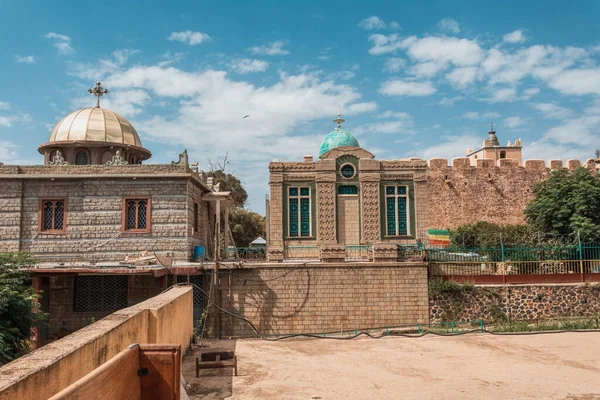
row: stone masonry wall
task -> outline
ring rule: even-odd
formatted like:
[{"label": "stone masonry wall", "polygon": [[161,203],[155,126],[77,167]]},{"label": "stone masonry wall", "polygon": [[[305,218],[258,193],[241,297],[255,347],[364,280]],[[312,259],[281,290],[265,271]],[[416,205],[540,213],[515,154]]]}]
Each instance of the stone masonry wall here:
[{"label": "stone masonry wall", "polygon": [[600,313],[600,285],[573,284],[575,285],[513,285],[504,287],[476,286],[471,290],[458,293],[444,293],[430,299],[429,304],[430,322],[434,323],[442,321],[466,321],[482,319],[487,323],[492,323],[503,319],[518,320],[538,319],[588,315]]},{"label": "stone masonry wall", "polygon": [[[188,260],[191,256],[193,246],[203,244],[206,224],[206,202],[201,201],[203,189],[195,181],[185,177],[117,178],[110,179],[97,177],[65,179],[0,179],[0,252],[21,251],[33,253],[42,261],[112,261],[123,260],[126,255],[134,255],[145,250],[155,251],[159,254],[172,253],[175,258]],[[123,198],[130,196],[148,196],[151,200],[151,233],[133,233],[122,230]],[[50,234],[39,231],[39,210],[41,198],[67,198],[66,219],[66,233]],[[200,231],[192,236],[193,201],[200,201]]]},{"label": "stone masonry wall", "polygon": [[[49,304],[49,319],[48,321],[49,327],[48,331],[51,338],[63,328],[68,332],[72,332],[90,324],[94,320],[98,320],[112,313],[110,312],[74,312],[75,281],[74,276],[54,276],[50,277]],[[160,279],[149,275],[128,276],[128,306],[134,305],[157,295],[161,292]]]},{"label": "stone masonry wall", "polygon": [[[424,264],[413,263],[376,265],[365,263],[349,264],[281,266],[261,266],[245,269],[231,269],[231,298],[229,297],[228,278],[222,275],[222,303],[224,307],[253,321],[260,331],[265,334],[314,333],[332,332],[365,328],[387,327],[420,323],[428,320],[427,285],[427,272]],[[223,314],[222,323],[222,335],[236,337],[255,336],[248,324]]]},{"label": "stone masonry wall", "polygon": [[[562,160],[551,160],[547,168],[543,160],[526,160],[523,167],[518,166],[516,160],[506,159],[499,160],[499,166],[495,166],[492,159],[477,159],[477,167],[471,167],[469,158],[455,158],[449,168],[447,159],[433,159],[429,161],[428,176],[428,208],[429,228],[441,229],[452,228],[481,221],[504,224],[524,224],[523,210],[533,196],[531,188],[535,184],[545,179],[551,171],[562,168]],[[567,169],[572,170],[581,165],[579,160],[568,160]],[[595,167],[593,160],[586,162],[586,167]]]}]

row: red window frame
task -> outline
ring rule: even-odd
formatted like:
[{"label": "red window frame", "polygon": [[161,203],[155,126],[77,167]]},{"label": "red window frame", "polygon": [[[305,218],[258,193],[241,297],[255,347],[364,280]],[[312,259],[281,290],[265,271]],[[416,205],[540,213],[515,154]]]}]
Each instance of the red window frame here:
[{"label": "red window frame", "polygon": [[[40,198],[39,202],[38,215],[38,232],[46,234],[62,234],[66,233],[68,211],[67,213],[68,203],[67,198],[59,197],[46,197],[44,198]],[[63,202],[63,220],[62,229],[44,229],[44,204],[49,201],[54,203],[59,202]],[[52,226],[54,226],[55,213],[53,210],[52,222]]]},{"label": "red window frame", "polygon": [[[122,216],[122,231],[125,232],[143,233],[147,233],[151,231],[151,198],[147,197],[123,197]],[[142,229],[136,228],[128,229],[127,226],[128,217],[127,212],[128,212],[127,205],[128,201],[136,201],[138,204],[136,204],[136,225],[138,220],[139,206],[139,201],[146,201],[146,227]]]}]

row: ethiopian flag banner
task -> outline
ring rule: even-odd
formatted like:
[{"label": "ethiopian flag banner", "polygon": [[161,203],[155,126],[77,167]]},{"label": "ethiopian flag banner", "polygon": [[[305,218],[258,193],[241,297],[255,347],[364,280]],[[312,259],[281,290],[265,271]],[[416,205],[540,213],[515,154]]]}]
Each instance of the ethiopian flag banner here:
[{"label": "ethiopian flag banner", "polygon": [[433,229],[429,229],[428,231],[429,241],[430,245],[441,245],[445,247],[449,244],[449,231],[447,230]]}]

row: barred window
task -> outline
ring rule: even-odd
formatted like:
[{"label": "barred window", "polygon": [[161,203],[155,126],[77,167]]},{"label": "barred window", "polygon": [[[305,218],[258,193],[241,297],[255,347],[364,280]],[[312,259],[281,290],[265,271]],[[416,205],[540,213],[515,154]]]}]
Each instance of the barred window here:
[{"label": "barred window", "polygon": [[409,234],[408,194],[408,186],[385,186],[385,199],[386,221],[386,234],[389,236],[400,236]]},{"label": "barred window", "polygon": [[49,232],[64,231],[66,226],[65,203],[66,203],[65,199],[48,199],[41,201],[40,209],[40,231]]},{"label": "barred window", "polygon": [[82,150],[77,153],[76,156],[75,164],[78,165],[88,165],[89,163],[88,155],[87,152]]},{"label": "barred window", "polygon": [[311,237],[311,210],[310,187],[288,187],[288,207],[289,237]]},{"label": "barred window", "polygon": [[74,312],[93,312],[97,311],[112,312],[128,307],[128,276],[114,276],[79,276],[75,277],[74,295]]},{"label": "barred window", "polygon": [[124,220],[124,230],[137,231],[148,231],[150,226],[150,199],[145,198],[143,199],[125,199]]}]

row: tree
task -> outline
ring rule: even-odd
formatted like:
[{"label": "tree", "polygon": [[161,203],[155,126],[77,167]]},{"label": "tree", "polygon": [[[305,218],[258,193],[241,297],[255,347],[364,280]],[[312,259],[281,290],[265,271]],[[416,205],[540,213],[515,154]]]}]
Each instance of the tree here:
[{"label": "tree", "polygon": [[34,262],[31,256],[23,253],[0,253],[0,365],[10,361],[20,356],[28,350],[31,327],[39,326],[45,315],[39,309],[37,301],[38,294],[27,282],[30,278],[29,272],[25,269],[33,267]]},{"label": "tree", "polygon": [[233,237],[236,247],[248,247],[251,242],[259,236],[265,237],[266,219],[261,215],[240,207],[234,207],[230,209],[229,216],[229,222]]},{"label": "tree", "polygon": [[212,177],[215,184],[220,183],[220,191],[230,191],[236,206],[243,207],[246,201],[248,196],[246,191],[243,187],[240,180],[231,173],[226,173],[225,170],[228,163],[228,153],[224,157],[223,161],[212,162],[210,158],[208,160],[211,170],[205,174],[208,177]]},{"label": "tree", "polygon": [[205,173],[207,177],[213,177],[215,184],[220,183],[220,191],[230,191],[234,200],[236,206],[243,207],[247,199],[248,195],[246,191],[243,187],[240,180],[232,174],[225,173],[223,170],[216,170]]},{"label": "tree", "polygon": [[450,237],[451,245],[459,248],[468,249],[484,248],[489,249],[495,249],[500,248],[502,244],[512,246],[519,246],[534,245],[539,242],[539,238],[535,231],[529,225],[503,225],[480,221],[474,224],[464,225],[450,231]]},{"label": "tree", "polygon": [[537,184],[533,188],[534,198],[527,206],[524,211],[528,223],[535,229],[550,234],[567,236],[575,241],[579,233],[582,241],[597,241],[600,236],[600,179],[597,173],[592,173],[587,169],[580,167],[572,172],[562,170],[553,172],[549,178]]}]

